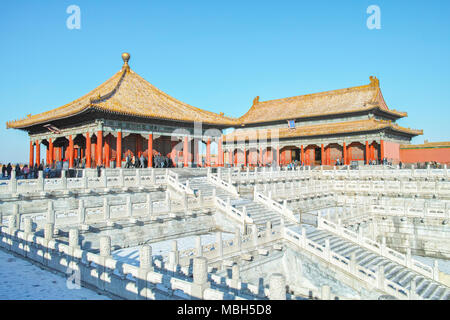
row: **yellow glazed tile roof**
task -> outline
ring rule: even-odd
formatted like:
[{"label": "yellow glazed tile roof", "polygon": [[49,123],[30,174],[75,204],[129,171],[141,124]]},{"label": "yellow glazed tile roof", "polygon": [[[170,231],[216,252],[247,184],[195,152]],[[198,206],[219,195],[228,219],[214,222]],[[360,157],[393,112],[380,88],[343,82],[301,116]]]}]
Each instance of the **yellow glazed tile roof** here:
[{"label": "yellow glazed tile roof", "polygon": [[231,125],[236,123],[235,119],[197,108],[182,102],[170,96],[152,85],[133,71],[125,63],[124,68],[98,87],[82,97],[72,102],[58,108],[38,114],[29,116],[20,120],[7,122],[7,128],[22,128],[37,124],[46,123],[78,114],[91,108],[125,115],[192,122],[197,121],[201,121],[205,123]]},{"label": "yellow glazed tile roof", "polygon": [[370,77],[370,84],[362,86],[324,92],[275,100],[260,102],[259,97],[255,98],[253,105],[246,114],[239,118],[232,118],[197,108],[182,102],[172,97],[155,87],[130,69],[128,65],[129,55],[125,53],[121,57],[125,60],[122,69],[105,82],[87,94],[74,101],[55,109],[34,115],[29,115],[25,118],[5,123],[8,128],[24,128],[57,120],[70,117],[92,109],[113,113],[141,117],[192,122],[201,122],[232,127],[242,126],[246,124],[296,118],[324,115],[340,114],[377,108],[400,117],[406,116],[406,113],[388,109],[383,99],[377,78]]},{"label": "yellow glazed tile roof", "polygon": [[275,138],[305,137],[312,136],[346,133],[372,131],[386,128],[390,128],[395,131],[407,133],[413,135],[418,135],[423,134],[423,130],[416,130],[402,127],[390,121],[377,120],[373,119],[344,122],[302,126],[298,126],[294,129],[287,128],[275,129],[261,129],[257,130],[247,129],[240,129],[223,136],[223,140],[227,142],[249,140],[256,140],[257,136],[261,139],[269,139],[271,135]]},{"label": "yellow glazed tile roof", "polygon": [[378,108],[400,117],[405,117],[407,113],[393,110],[389,110],[383,98],[379,85],[379,80],[375,77],[370,77],[370,84],[361,86],[292,97],[280,99],[264,101],[259,102],[259,97],[255,98],[252,106],[248,112],[238,119],[244,124],[281,120],[286,120],[298,118],[346,113],[373,109]]}]

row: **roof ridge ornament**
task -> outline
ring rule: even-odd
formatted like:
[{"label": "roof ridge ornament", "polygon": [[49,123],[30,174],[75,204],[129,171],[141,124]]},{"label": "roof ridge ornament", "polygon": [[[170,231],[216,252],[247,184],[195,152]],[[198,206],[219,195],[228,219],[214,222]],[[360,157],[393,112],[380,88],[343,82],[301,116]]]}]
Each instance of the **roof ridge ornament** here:
[{"label": "roof ridge ornament", "polygon": [[379,87],[379,79],[373,76],[371,76],[369,77],[370,81],[370,85],[375,87]]},{"label": "roof ridge ornament", "polygon": [[259,103],[259,96],[256,96],[253,100],[253,106]]},{"label": "roof ridge ornament", "polygon": [[128,62],[130,58],[130,54],[126,52],[125,52],[123,53],[122,54],[122,58],[124,62],[123,66],[122,67],[122,71],[126,70],[127,71],[131,70],[130,69],[129,64],[128,66]]}]

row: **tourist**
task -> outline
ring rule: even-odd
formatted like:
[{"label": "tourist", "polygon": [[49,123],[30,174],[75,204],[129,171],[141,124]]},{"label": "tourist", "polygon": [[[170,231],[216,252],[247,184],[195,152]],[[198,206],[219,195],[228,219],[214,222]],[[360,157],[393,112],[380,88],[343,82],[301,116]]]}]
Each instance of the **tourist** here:
[{"label": "tourist", "polygon": [[6,170],[7,168],[7,174],[8,178],[11,177],[12,167],[10,163],[8,163]]},{"label": "tourist", "polygon": [[29,170],[28,165],[24,165],[23,170],[23,174],[25,179],[29,179]]},{"label": "tourist", "polygon": [[15,167],[16,178],[22,177],[21,176],[21,169],[19,164],[17,163]]},{"label": "tourist", "polygon": [[5,165],[3,163],[2,170],[2,178],[5,178],[7,173],[7,170]]},{"label": "tourist", "polygon": [[145,158],[143,154],[141,154],[140,158],[140,162],[141,168],[145,168],[146,167],[145,164]]},{"label": "tourist", "polygon": [[48,165],[47,164],[43,172],[43,176],[46,178],[50,178],[50,169]]}]

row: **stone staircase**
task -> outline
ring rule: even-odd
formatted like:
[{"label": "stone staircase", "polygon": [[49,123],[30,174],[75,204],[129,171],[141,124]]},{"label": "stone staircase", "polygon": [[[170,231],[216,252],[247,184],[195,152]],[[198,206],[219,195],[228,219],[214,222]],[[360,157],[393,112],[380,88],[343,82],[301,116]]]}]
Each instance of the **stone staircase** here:
[{"label": "stone staircase", "polygon": [[361,247],[356,244],[344,239],[325,230],[320,230],[310,226],[305,226],[306,234],[308,239],[322,246],[325,246],[325,241],[329,239],[331,252],[332,251],[349,259],[353,255],[358,265],[365,267],[375,272],[380,266],[384,267],[385,278],[394,282],[410,291],[412,281],[415,281],[416,287],[416,293],[419,299],[438,300],[450,300],[450,289],[429,278],[425,277],[406,267],[398,264],[367,249]]},{"label": "stone staircase", "polygon": [[[231,205],[241,211],[245,205],[247,214],[252,218],[259,230],[264,230],[268,221],[271,221],[273,227],[281,225],[281,218],[280,214],[249,198],[238,197],[230,193],[223,189],[218,187],[207,181],[207,177],[198,177],[189,179],[189,186],[194,190],[199,190],[204,197],[208,197],[212,196],[214,188],[216,189],[216,196],[225,201],[229,198]],[[288,221],[285,221],[285,225],[288,226],[294,225]],[[185,183],[181,176],[180,178],[180,182]]]}]

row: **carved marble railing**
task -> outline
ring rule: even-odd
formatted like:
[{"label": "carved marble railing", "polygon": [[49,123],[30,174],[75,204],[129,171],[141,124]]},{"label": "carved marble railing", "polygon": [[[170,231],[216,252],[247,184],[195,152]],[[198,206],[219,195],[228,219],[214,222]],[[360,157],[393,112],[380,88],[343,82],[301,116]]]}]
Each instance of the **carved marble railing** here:
[{"label": "carved marble railing", "polygon": [[66,171],[61,171],[61,178],[43,178],[43,171],[39,171],[39,177],[35,179],[16,179],[14,170],[11,179],[7,180],[0,180],[0,194],[16,194],[57,191],[80,190],[104,188],[142,187],[146,187],[161,184],[166,182],[165,175],[156,175],[155,169],[148,168],[146,169],[115,169],[115,171],[102,169],[100,177],[97,177],[96,170],[94,176],[91,169],[80,170],[82,173],[82,177],[70,178],[66,176]]},{"label": "carved marble railing", "polygon": [[188,210],[205,209],[205,205],[198,200],[184,202],[180,201],[175,202],[169,198],[163,199],[154,199],[148,193],[145,201],[132,201],[130,196],[109,199],[105,197],[102,204],[93,204],[81,199],[78,202],[76,207],[59,208],[55,208],[52,200],[48,201],[45,207],[41,205],[34,206],[26,210],[19,210],[18,203],[14,204],[13,211],[11,215],[0,214],[0,224],[6,225],[12,215],[16,219],[19,225],[23,225],[25,219],[30,218],[38,226],[42,226],[46,223],[52,223],[59,228],[67,226],[78,225],[82,225],[87,226],[91,224],[100,223],[104,222],[109,223],[125,219],[152,219],[162,214],[170,214],[178,212],[185,212]]},{"label": "carved marble railing", "polygon": [[410,249],[406,255],[390,248],[386,247],[385,243],[379,243],[363,236],[362,234],[362,230],[358,233],[318,216],[318,228],[328,231],[354,243],[377,254],[395,262],[407,268],[409,268],[420,274],[444,285],[446,284],[439,280],[439,270],[436,266],[432,268],[414,259],[412,259]]},{"label": "carved marble railing", "polygon": [[189,180],[186,180],[186,184],[184,184],[179,181],[179,177],[178,174],[170,170],[169,169],[167,176],[167,181],[168,185],[175,189],[177,192],[184,193],[188,195],[194,195],[194,191],[189,187]]},{"label": "carved marble railing", "polygon": [[258,202],[273,210],[277,212],[287,219],[288,220],[296,224],[300,223],[300,221],[299,220],[295,218],[293,211],[289,209],[285,203],[282,205],[276,201],[256,191],[256,189],[255,188],[254,195],[254,201]]},{"label": "carved marble railing", "polygon": [[303,229],[301,234],[287,228],[284,228],[283,233],[283,238],[288,241],[294,244],[301,249],[305,250],[341,270],[355,277],[366,284],[370,287],[374,287],[382,291],[392,295],[399,299],[409,299],[411,295],[410,291],[399,285],[385,278],[384,272],[375,272],[369,269],[359,265],[353,261],[332,251],[331,249],[325,246],[325,247],[307,238],[305,230]]},{"label": "carved marble railing", "polygon": [[245,224],[252,224],[254,223],[253,219],[244,212],[239,210],[231,205],[229,200],[225,201],[215,195],[213,195],[213,202],[216,208],[217,208],[223,212],[228,216],[233,219],[237,222],[244,225]]},{"label": "carved marble railing", "polygon": [[208,279],[207,262],[193,260],[193,277],[182,277],[162,269],[156,270],[158,260],[153,260],[151,246],[142,246],[139,251],[139,266],[131,265],[115,259],[111,257],[111,239],[106,236],[100,237],[100,252],[97,254],[80,248],[78,230],[70,230],[68,245],[53,238],[53,226],[47,223],[43,237],[32,231],[32,224],[28,219],[24,231],[0,226],[0,246],[4,249],[10,251],[44,267],[65,275],[69,274],[74,281],[73,285],[93,286],[99,290],[126,299],[168,299],[190,299],[194,298],[203,299],[245,299],[238,294],[233,293],[229,290],[212,288],[211,283]]},{"label": "carved marble railing", "polygon": [[226,191],[235,196],[238,196],[239,194],[237,188],[231,184],[221,179],[219,175],[208,174],[207,179],[208,182]]}]

